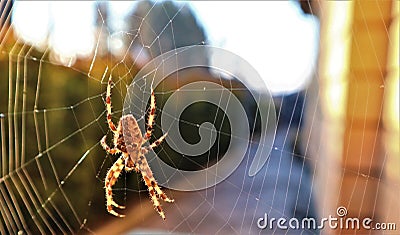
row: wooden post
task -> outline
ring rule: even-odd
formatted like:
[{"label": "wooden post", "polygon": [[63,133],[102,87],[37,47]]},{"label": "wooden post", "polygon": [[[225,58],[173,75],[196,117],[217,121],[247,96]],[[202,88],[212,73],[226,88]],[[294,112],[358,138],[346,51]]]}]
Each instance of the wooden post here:
[{"label": "wooden post", "polygon": [[[343,206],[347,208],[347,217],[363,218],[370,217],[376,222],[399,222],[400,204],[398,200],[400,183],[399,124],[398,104],[399,96],[399,1],[366,1],[358,0],[356,1],[323,1],[317,2],[321,28],[320,35],[320,52],[316,82],[308,89],[315,99],[309,99],[304,134],[306,155],[315,160],[314,181],[319,217],[336,216],[336,208]],[[330,234],[356,232],[351,230],[333,230],[329,229],[324,230],[324,234]]]}]

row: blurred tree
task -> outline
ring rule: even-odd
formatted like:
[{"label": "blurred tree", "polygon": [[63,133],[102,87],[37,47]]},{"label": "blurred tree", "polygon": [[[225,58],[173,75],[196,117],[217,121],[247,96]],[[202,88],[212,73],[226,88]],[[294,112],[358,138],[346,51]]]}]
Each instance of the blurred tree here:
[{"label": "blurred tree", "polygon": [[[167,1],[154,4],[150,1],[140,1],[137,5],[132,14],[136,20],[139,16],[140,20],[130,21],[131,27],[129,28],[137,28],[140,32],[140,46],[149,48],[149,53],[151,58],[154,58],[168,51],[185,46],[205,44],[206,38],[204,30],[200,23],[197,21],[193,12],[187,4],[182,5],[171,1]],[[194,62],[200,59],[204,60],[207,56],[202,56],[196,55]]]},{"label": "blurred tree", "polygon": [[149,1],[141,1],[139,2],[138,2],[135,8],[131,13],[134,16],[133,19],[138,19],[136,20],[131,20],[129,23],[132,29],[139,29],[143,19],[145,18],[149,11],[152,7],[152,3]]}]

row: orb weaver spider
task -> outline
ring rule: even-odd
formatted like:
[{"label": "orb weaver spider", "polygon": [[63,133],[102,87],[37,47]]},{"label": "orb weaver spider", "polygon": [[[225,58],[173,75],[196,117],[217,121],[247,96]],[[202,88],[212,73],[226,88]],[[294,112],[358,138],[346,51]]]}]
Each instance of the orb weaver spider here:
[{"label": "orb weaver spider", "polygon": [[118,217],[125,217],[125,215],[117,213],[113,208],[125,209],[125,207],[118,204],[113,200],[112,187],[118,179],[123,169],[127,172],[132,171],[134,168],[136,172],[141,173],[143,179],[149,191],[150,196],[154,206],[159,215],[165,220],[165,216],[158,198],[168,202],[174,202],[174,200],[167,197],[165,193],[161,190],[156,181],[144,155],[157,146],[164,140],[167,134],[165,134],[149,145],[143,146],[150,138],[152,134],[156,108],[155,97],[153,89],[151,91],[150,110],[147,122],[147,129],[144,137],[134,116],[130,114],[123,115],[120,119],[116,127],[112,120],[111,91],[113,84],[110,75],[108,82],[106,94],[106,106],[108,126],[113,133],[113,147],[109,147],[106,142],[106,134],[100,141],[102,147],[111,155],[120,154],[118,159],[107,172],[105,180],[105,191],[107,211],[111,214]]}]

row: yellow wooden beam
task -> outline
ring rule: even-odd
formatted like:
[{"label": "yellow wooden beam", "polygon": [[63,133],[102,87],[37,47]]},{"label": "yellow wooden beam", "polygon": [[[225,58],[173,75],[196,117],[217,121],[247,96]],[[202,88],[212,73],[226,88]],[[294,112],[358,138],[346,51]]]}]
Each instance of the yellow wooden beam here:
[{"label": "yellow wooden beam", "polygon": [[347,83],[347,94],[345,118],[345,126],[342,157],[342,169],[344,170],[340,188],[338,205],[346,206],[350,215],[357,217],[368,217],[372,218],[376,217],[377,192],[385,157],[381,143],[381,134],[380,130],[383,110],[383,103],[385,88],[385,81],[389,39],[388,32],[391,20],[392,1],[354,1],[353,8],[353,17],[351,23],[351,37],[350,54],[348,67],[349,71],[346,77]]}]

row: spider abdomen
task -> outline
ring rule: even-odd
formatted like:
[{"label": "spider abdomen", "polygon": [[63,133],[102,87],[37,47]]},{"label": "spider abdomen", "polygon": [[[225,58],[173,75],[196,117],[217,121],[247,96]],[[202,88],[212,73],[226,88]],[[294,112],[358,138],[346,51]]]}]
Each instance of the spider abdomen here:
[{"label": "spider abdomen", "polygon": [[130,154],[134,153],[138,153],[143,141],[143,137],[140,129],[136,120],[133,115],[129,114],[122,117],[120,121],[121,128],[118,139],[117,144],[121,144],[121,147],[125,147],[125,151],[121,149],[124,152],[126,152]]}]

